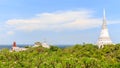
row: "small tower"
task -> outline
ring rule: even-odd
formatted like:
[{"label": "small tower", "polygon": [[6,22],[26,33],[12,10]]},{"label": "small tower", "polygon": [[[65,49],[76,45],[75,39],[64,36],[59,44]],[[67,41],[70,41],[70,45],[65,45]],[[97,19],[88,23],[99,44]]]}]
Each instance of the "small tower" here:
[{"label": "small tower", "polygon": [[13,47],[17,47],[16,44],[16,42],[13,42]]},{"label": "small tower", "polygon": [[17,50],[15,49],[18,48],[15,41],[14,43],[13,41],[12,50],[13,51]]},{"label": "small tower", "polygon": [[103,22],[101,31],[100,36],[98,39],[97,44],[100,49],[102,47],[103,49],[103,46],[108,44],[112,44],[112,42],[110,38],[107,26],[105,13],[105,8],[103,11]]}]

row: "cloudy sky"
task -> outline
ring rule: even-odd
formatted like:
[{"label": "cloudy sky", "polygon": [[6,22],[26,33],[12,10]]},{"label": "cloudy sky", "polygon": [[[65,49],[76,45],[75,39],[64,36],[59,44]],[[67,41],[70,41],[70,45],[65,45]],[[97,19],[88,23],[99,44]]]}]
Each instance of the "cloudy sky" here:
[{"label": "cloudy sky", "polygon": [[120,10],[119,8],[120,4],[120,0],[0,0],[0,44],[12,44],[13,41],[15,41],[19,44],[34,44],[34,42],[39,41],[44,42],[42,41],[46,41],[49,44],[57,45],[62,44],[74,44],[86,42],[87,43],[96,43],[97,40],[100,33],[101,26],[102,22],[103,14],[103,8],[107,9],[106,10],[107,23],[108,25],[109,31],[111,38],[114,43],[120,43]]}]

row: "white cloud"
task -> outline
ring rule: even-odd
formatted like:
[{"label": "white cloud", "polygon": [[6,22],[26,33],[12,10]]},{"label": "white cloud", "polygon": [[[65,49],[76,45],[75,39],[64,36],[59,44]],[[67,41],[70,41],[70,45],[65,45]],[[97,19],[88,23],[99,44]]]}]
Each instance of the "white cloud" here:
[{"label": "white cloud", "polygon": [[107,21],[110,23],[107,24],[119,24],[120,22],[120,20],[111,20]]},{"label": "white cloud", "polygon": [[7,25],[10,26],[16,30],[32,31],[37,30],[56,30],[54,31],[60,30],[73,29],[71,30],[77,29],[81,30],[83,29],[87,29],[99,26],[102,23],[102,19],[98,18],[94,18],[93,15],[93,11],[85,10],[78,10],[76,11],[64,11],[60,12],[48,13],[44,13],[38,14],[34,17],[30,19],[11,19],[7,21],[6,22]]},{"label": "white cloud", "polygon": [[7,35],[14,35],[14,31],[9,31],[8,30]]}]

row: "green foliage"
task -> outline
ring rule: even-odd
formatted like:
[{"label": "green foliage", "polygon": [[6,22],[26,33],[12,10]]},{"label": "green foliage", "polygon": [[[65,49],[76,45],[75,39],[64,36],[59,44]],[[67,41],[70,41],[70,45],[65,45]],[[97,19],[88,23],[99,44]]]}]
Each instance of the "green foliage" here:
[{"label": "green foliage", "polygon": [[0,52],[0,68],[119,68],[120,66],[120,44],[112,45],[105,45],[104,48],[98,49],[98,47],[94,45],[90,44],[86,44],[80,45],[82,44],[76,44],[76,45],[64,48],[60,48],[56,46],[51,46],[50,49],[44,48],[40,46],[41,47],[29,47],[26,51],[16,52],[11,52],[7,49],[1,49]]},{"label": "green foliage", "polygon": [[50,46],[50,50],[53,51],[57,51],[59,48],[60,47],[54,46]]},{"label": "green foliage", "polygon": [[28,45],[26,46],[25,47],[25,48],[29,48],[32,47]]}]

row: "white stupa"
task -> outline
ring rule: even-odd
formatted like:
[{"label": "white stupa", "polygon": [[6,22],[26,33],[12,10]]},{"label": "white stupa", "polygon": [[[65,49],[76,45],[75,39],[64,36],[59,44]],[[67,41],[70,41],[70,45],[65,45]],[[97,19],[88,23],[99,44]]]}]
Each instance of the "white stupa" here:
[{"label": "white stupa", "polygon": [[103,21],[101,33],[100,32],[100,37],[98,39],[97,44],[99,48],[103,48],[103,46],[108,44],[112,44],[112,42],[110,38],[107,26],[106,18],[105,14],[105,10],[103,10]]}]

